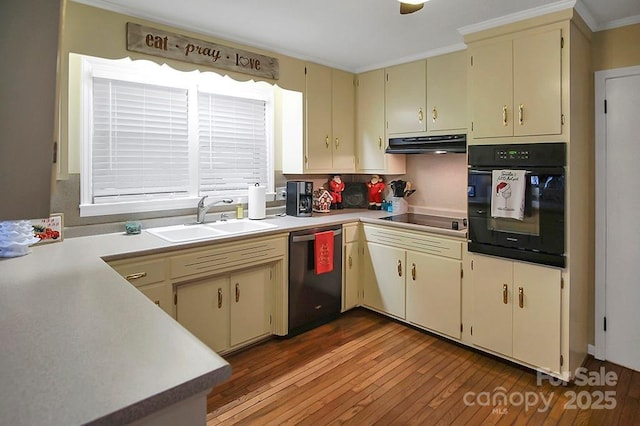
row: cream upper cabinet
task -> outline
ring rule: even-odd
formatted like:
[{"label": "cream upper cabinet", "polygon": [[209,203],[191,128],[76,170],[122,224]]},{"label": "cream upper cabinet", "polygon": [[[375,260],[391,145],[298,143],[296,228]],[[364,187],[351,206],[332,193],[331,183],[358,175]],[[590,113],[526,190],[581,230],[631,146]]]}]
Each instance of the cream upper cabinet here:
[{"label": "cream upper cabinet", "polygon": [[562,36],[561,29],[556,27],[525,31],[496,39],[484,40],[469,45],[469,76],[470,110],[473,138],[546,135],[557,135],[562,133]]},{"label": "cream upper cabinet", "polygon": [[332,132],[332,168],[337,171],[347,171],[354,172],[355,168],[355,98],[354,75],[346,72],[334,69],[332,72]]},{"label": "cream upper cabinet", "polygon": [[356,94],[356,143],[357,171],[365,173],[402,174],[406,173],[406,160],[405,155],[384,154],[387,144],[385,126],[385,73],[384,69],[378,69],[357,75]]},{"label": "cream upper cabinet", "polygon": [[330,173],[334,172],[351,173],[355,171],[355,99],[354,78],[352,74],[315,64],[309,63],[306,67],[306,76],[305,115],[306,133],[305,166],[303,170],[310,173]]},{"label": "cream upper cabinet", "polygon": [[472,264],[473,302],[473,328],[472,332],[474,344],[524,362],[533,366],[560,373],[561,287],[561,271],[557,269],[484,256],[473,256]]},{"label": "cream upper cabinet", "polygon": [[427,99],[427,130],[435,132],[445,132],[453,131],[466,132],[468,116],[467,111],[467,71],[466,60],[467,56],[465,50],[453,53],[427,58],[427,89],[426,93]]},{"label": "cream upper cabinet", "polygon": [[426,85],[426,60],[422,60],[386,68],[386,94],[385,107],[387,126],[388,135],[407,133],[425,132],[427,128],[426,97],[427,90]]}]

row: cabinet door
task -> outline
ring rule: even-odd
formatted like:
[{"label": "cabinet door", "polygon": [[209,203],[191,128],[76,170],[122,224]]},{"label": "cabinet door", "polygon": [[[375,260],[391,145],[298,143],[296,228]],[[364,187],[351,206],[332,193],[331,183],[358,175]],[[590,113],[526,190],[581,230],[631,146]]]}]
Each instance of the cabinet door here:
[{"label": "cabinet door", "polygon": [[552,134],[561,134],[561,29],[553,30],[514,39],[513,44],[514,90],[514,135],[518,136]]},{"label": "cabinet door", "polygon": [[330,68],[310,63],[306,67],[306,148],[305,153],[307,161],[306,168],[310,170],[330,170],[332,166],[331,128],[332,124],[331,110],[332,96],[332,74]]},{"label": "cabinet door", "polygon": [[432,131],[458,130],[467,128],[467,56],[466,51],[452,53],[433,57],[427,59],[427,130]]},{"label": "cabinet door", "polygon": [[459,260],[443,258],[415,252],[407,251],[407,268],[406,315],[408,320],[422,326],[458,339],[460,338],[461,310],[461,264]]},{"label": "cabinet door", "polygon": [[233,273],[230,278],[231,290],[230,331],[230,343],[231,347],[270,333],[269,317],[270,313],[270,301],[269,297],[271,286],[271,267],[263,267],[241,272]]},{"label": "cabinet door", "polygon": [[[3,0],[0,21],[0,48],[3,64],[0,74],[0,98],[4,104],[0,116],[0,162],[1,178],[0,197],[2,204],[0,211],[0,221],[48,217],[51,212],[52,165],[53,143],[58,138],[54,134],[57,99],[56,78],[59,74],[58,63],[68,59],[59,54],[59,36],[63,3],[59,1],[29,0]],[[25,28],[37,28],[37,37],[19,37]]]},{"label": "cabinet door", "polygon": [[533,365],[556,372],[560,372],[560,333],[561,325],[560,321],[561,305],[561,270],[527,264],[514,261],[513,341],[513,357]]},{"label": "cabinet door", "polygon": [[472,125],[472,131],[475,138],[509,136],[513,135],[513,122],[512,118],[513,110],[513,77],[512,54],[512,40],[499,41],[470,47],[469,52],[470,56],[469,81],[470,110]]},{"label": "cabinet door", "polygon": [[472,265],[473,307],[473,327],[472,332],[474,344],[508,356],[512,356],[512,307],[513,303],[512,296],[513,269],[511,261],[488,257],[473,256]]},{"label": "cabinet door", "polygon": [[386,69],[386,114],[388,134],[401,133],[422,132],[426,131],[426,61],[422,60],[391,67]]},{"label": "cabinet door", "polygon": [[386,145],[385,138],[385,130],[384,107],[385,99],[384,70],[380,69],[363,73],[358,76],[356,117],[357,121],[357,142],[358,170],[383,171],[385,164],[384,158]]},{"label": "cabinet door", "polygon": [[204,343],[216,352],[229,348],[229,277],[224,277],[205,279],[187,284],[177,285],[177,296],[176,317],[177,321]]},{"label": "cabinet door", "polygon": [[172,283],[168,282],[159,282],[161,283],[156,283],[138,287],[136,288],[140,291],[158,306],[164,310],[168,314],[175,319],[174,309]]},{"label": "cabinet door", "polygon": [[405,319],[405,277],[406,273],[405,250],[385,246],[374,243],[367,243],[365,250],[364,292],[363,303],[377,310]]},{"label": "cabinet door", "polygon": [[343,311],[345,311],[355,307],[358,305],[358,295],[360,280],[360,256],[359,254],[360,246],[358,242],[353,242],[345,244],[344,257],[343,263],[344,267],[343,296]]},{"label": "cabinet door", "polygon": [[332,133],[333,137],[332,144],[332,154],[333,170],[337,172],[354,172],[355,168],[355,97],[354,78],[353,74],[338,70],[332,70]]}]

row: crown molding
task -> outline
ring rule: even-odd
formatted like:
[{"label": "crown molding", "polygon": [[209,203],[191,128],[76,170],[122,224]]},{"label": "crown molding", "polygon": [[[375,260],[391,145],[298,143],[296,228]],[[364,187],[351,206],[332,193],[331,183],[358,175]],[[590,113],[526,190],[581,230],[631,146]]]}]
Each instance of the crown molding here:
[{"label": "crown molding", "polygon": [[467,45],[464,43],[459,43],[452,45],[427,51],[417,54],[394,59],[395,60],[365,66],[352,71],[357,74],[388,67],[424,59],[431,57],[467,49]]},{"label": "crown molding", "polygon": [[576,5],[577,0],[564,0],[547,5],[536,7],[482,22],[459,28],[457,30],[462,36],[482,31],[536,17],[572,8]]}]

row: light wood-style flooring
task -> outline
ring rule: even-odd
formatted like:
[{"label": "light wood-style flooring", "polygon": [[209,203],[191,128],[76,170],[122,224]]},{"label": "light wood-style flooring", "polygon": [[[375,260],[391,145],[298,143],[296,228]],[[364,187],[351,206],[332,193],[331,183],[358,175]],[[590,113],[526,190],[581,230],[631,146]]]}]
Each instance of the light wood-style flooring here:
[{"label": "light wood-style flooring", "polygon": [[363,309],[356,309],[343,315],[340,319],[290,339],[275,339],[227,357],[233,369],[233,375],[229,381],[215,388],[208,397],[207,425],[230,424],[278,425],[285,424],[320,425],[340,424],[363,425],[499,424],[510,425],[574,424],[579,425],[640,425],[640,373],[609,363],[589,358],[585,366],[589,372],[611,371],[617,378],[616,385],[557,385],[545,381],[538,386],[535,372],[494,358],[409,327]]}]

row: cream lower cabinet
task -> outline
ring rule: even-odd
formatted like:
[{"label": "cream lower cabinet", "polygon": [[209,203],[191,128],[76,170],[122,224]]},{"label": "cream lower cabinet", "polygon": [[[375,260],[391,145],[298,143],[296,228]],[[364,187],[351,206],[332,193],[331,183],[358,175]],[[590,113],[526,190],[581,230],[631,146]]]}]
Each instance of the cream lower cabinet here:
[{"label": "cream lower cabinet", "polygon": [[381,312],[403,319],[405,318],[405,289],[406,257],[404,249],[368,242],[365,248],[364,263],[363,304]]},{"label": "cream lower cabinet", "polygon": [[478,255],[472,257],[473,315],[472,339],[474,344],[540,368],[555,372],[560,372],[561,362],[560,334],[561,326],[561,271],[558,269]]},{"label": "cream lower cabinet", "polygon": [[356,223],[354,224],[348,224],[343,226],[343,282],[342,305],[342,312],[353,308],[359,305],[360,301],[359,297],[361,278],[360,280],[362,252],[359,235],[360,226]]},{"label": "cream lower cabinet", "polygon": [[408,251],[406,264],[408,269],[406,292],[406,320],[421,326],[447,335],[457,339],[461,338],[461,264],[459,260],[440,257],[422,253]]},{"label": "cream lower cabinet", "polygon": [[193,282],[177,285],[176,320],[216,352],[222,352],[270,334],[270,304],[269,297],[273,272],[271,267],[267,266],[217,277],[207,278]]},{"label": "cream lower cabinet", "polygon": [[166,258],[150,256],[150,257],[131,259],[109,262],[110,266],[126,279],[153,302],[171,316],[175,318],[173,290],[172,284],[169,279],[168,264]]},{"label": "cream lower cabinet", "polygon": [[438,237],[422,232],[408,231],[373,225],[364,225],[364,233],[367,241],[364,248],[363,267],[363,305],[422,327],[459,339],[461,319],[461,264],[462,242],[444,237]]}]

